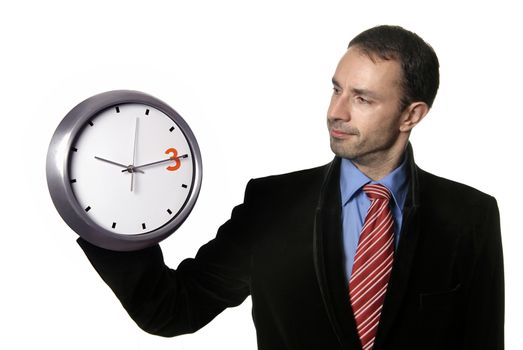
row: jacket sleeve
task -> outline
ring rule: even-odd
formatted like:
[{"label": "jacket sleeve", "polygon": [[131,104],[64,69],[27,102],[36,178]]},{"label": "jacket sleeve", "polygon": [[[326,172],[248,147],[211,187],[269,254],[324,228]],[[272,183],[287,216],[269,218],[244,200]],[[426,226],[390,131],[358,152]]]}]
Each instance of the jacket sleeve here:
[{"label": "jacket sleeve", "polygon": [[485,213],[483,224],[477,229],[481,231],[482,243],[478,246],[479,252],[471,281],[471,286],[468,294],[465,324],[464,350],[477,350],[481,349],[490,350],[497,350],[504,349],[504,275],[503,258],[499,214],[495,198],[491,198],[490,203]]},{"label": "jacket sleeve", "polygon": [[250,252],[249,227],[252,223],[252,216],[249,207],[249,186],[248,184],[244,204],[234,208],[230,220],[220,227],[215,238],[200,248],[195,258],[182,261],[176,270],[168,268],[164,263],[162,252],[158,245],[137,251],[129,252],[118,252],[106,250],[95,246],[79,237],[78,242],[95,269],[116,295],[128,313],[140,328],[150,333],[162,336],[173,336],[194,332],[205,325],[226,308],[241,304],[250,292]]}]

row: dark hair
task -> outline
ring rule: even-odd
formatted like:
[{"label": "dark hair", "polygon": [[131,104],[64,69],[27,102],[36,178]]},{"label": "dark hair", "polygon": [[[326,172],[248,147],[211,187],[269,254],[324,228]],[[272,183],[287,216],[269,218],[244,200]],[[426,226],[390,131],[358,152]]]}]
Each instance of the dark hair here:
[{"label": "dark hair", "polygon": [[356,47],[373,59],[377,56],[384,60],[397,60],[401,65],[403,73],[403,79],[402,84],[403,90],[403,97],[401,101],[401,111],[412,102],[419,101],[425,102],[430,108],[435,98],[439,84],[439,63],[435,52],[432,47],[416,34],[399,26],[382,25],[367,30],[361,33],[351,40],[348,47]]}]

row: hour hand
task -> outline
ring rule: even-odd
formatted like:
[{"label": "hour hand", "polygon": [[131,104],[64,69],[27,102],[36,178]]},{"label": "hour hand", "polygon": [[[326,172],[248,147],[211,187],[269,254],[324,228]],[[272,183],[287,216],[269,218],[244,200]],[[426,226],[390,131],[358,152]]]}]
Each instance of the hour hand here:
[{"label": "hour hand", "polygon": [[[121,167],[126,168],[123,172],[128,171],[129,167],[129,166],[119,163],[107,159],[101,158],[103,157],[94,156],[94,158],[99,160],[105,162]],[[132,169],[136,172],[144,173],[144,172],[140,170]]]}]

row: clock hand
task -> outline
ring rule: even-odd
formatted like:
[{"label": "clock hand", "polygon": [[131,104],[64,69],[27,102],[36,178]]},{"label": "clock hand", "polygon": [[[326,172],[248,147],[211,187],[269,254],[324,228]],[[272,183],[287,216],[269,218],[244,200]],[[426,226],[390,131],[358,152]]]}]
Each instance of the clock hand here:
[{"label": "clock hand", "polygon": [[138,118],[136,118],[135,123],[135,129],[133,143],[133,153],[132,166],[132,170],[133,171],[129,170],[131,173],[131,185],[130,189],[131,193],[133,191],[134,177],[134,167],[136,155],[137,138],[138,126]]},{"label": "clock hand", "polygon": [[[136,169],[140,169],[144,167],[155,165],[159,164],[164,163],[178,159],[188,158],[188,154],[184,154],[179,156],[161,160],[154,162],[149,163],[140,165],[138,166],[133,166],[131,170],[134,171],[139,171]],[[123,172],[130,171],[129,168],[127,169],[121,171]]]},{"label": "clock hand", "polygon": [[[129,168],[130,167],[123,164],[118,163],[113,161],[96,156],[94,156],[94,158],[99,160],[102,161],[115,165],[121,167],[126,168],[123,172],[128,171]],[[144,172],[139,170],[138,172],[144,173]]]}]

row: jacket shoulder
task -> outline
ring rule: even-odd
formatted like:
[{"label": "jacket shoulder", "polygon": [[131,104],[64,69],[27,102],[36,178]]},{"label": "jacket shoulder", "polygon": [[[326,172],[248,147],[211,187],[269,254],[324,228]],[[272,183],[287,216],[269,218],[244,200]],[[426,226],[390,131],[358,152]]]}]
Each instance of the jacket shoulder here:
[{"label": "jacket shoulder", "polygon": [[252,179],[248,182],[245,197],[245,202],[249,202],[251,198],[272,200],[277,199],[281,200],[287,198],[292,199],[295,201],[306,196],[311,196],[316,198],[319,193],[324,179],[330,167],[331,163],[308,169],[300,170],[287,173]]},{"label": "jacket shoulder", "polygon": [[420,169],[418,168],[420,187],[424,197],[431,196],[439,197],[443,199],[464,205],[475,205],[495,202],[495,198],[488,194],[470,186],[462,183],[441,177]]}]

